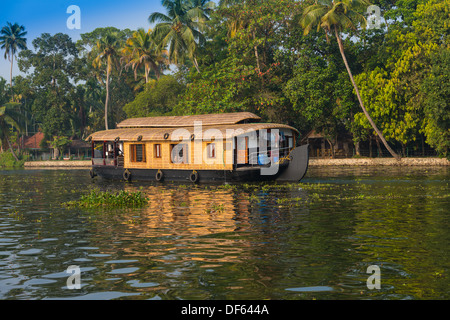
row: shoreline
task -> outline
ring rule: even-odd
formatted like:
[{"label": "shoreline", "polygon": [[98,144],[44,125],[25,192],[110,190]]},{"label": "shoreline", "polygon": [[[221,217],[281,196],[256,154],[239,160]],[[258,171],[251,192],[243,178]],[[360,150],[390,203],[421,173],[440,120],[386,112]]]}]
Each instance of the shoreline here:
[{"label": "shoreline", "polygon": [[53,160],[49,161],[29,161],[24,163],[24,168],[79,168],[90,168],[92,164],[91,160]]},{"label": "shoreline", "polygon": [[[445,158],[403,158],[399,161],[392,158],[356,158],[334,159],[319,159],[313,158],[309,160],[309,166],[313,167],[328,166],[350,166],[363,167],[367,166],[378,167],[383,167],[387,166],[396,167],[427,166],[450,166],[450,162]],[[30,161],[24,163],[24,168],[91,168],[91,160],[82,161],[78,160],[72,161],[62,160],[64,161]]]},{"label": "shoreline", "polygon": [[394,167],[402,167],[425,166],[430,166],[434,167],[439,166],[450,166],[450,161],[445,158],[440,158],[435,157],[431,158],[402,158],[399,162],[393,158],[355,158],[333,159],[323,159],[309,158],[309,166],[355,166],[362,167],[366,166],[379,167],[383,167],[387,166]]}]

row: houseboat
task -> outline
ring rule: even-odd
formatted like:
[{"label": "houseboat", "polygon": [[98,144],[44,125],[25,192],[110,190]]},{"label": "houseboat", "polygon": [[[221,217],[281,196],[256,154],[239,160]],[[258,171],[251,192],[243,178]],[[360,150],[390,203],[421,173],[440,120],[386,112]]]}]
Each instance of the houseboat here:
[{"label": "houseboat", "polygon": [[109,179],[165,181],[190,181],[194,183],[213,181],[257,181],[261,180],[300,181],[307,171],[309,157],[307,145],[297,146],[299,132],[291,126],[280,124],[262,123],[260,117],[248,112],[182,116],[171,116],[136,118],[127,119],[117,125],[116,129],[96,132],[87,138],[92,147],[92,167],[90,171],[91,178],[97,176]]}]

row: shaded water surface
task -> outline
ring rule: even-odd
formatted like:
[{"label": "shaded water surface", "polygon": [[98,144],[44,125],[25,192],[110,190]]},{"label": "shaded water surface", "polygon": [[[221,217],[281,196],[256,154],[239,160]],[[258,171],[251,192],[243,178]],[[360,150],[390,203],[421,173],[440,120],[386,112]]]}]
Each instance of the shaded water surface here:
[{"label": "shaded water surface", "polygon": [[[384,168],[380,169],[324,168],[312,167],[302,183],[295,184],[216,184],[206,185],[109,182],[96,178],[91,181],[87,170],[28,170],[0,171],[0,299],[317,299],[449,299],[449,185],[450,171],[446,168]],[[62,204],[67,201],[76,200],[92,189],[142,191],[150,198],[149,206],[141,209],[67,209]],[[369,290],[367,286],[367,268],[372,265],[380,267],[381,288]],[[73,265],[80,267],[80,289],[69,290],[67,268]]]}]

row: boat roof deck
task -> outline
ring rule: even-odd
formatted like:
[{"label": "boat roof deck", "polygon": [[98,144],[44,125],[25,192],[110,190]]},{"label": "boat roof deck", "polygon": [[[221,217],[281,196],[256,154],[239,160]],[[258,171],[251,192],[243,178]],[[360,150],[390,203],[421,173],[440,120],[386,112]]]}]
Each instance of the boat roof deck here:
[{"label": "boat roof deck", "polygon": [[191,126],[166,128],[166,127],[151,128],[147,127],[137,128],[123,128],[100,131],[89,136],[86,140],[99,141],[112,141],[116,139],[122,141],[179,141],[183,139],[190,139],[191,135],[194,134],[194,139],[209,140],[220,138],[225,139],[230,139],[236,136],[242,135],[253,131],[267,129],[288,129],[298,133],[296,129],[287,125],[268,123],[245,123],[243,124],[224,125],[204,126],[201,127],[201,136],[195,136],[200,134],[200,128]]},{"label": "boat roof deck", "polygon": [[261,120],[261,118],[250,112],[238,112],[234,113],[210,114],[182,116],[165,116],[157,117],[135,118],[126,119],[118,124],[116,128],[166,128],[185,127],[194,126],[196,122],[201,122],[202,126],[223,125],[230,125],[242,123],[256,122]]}]

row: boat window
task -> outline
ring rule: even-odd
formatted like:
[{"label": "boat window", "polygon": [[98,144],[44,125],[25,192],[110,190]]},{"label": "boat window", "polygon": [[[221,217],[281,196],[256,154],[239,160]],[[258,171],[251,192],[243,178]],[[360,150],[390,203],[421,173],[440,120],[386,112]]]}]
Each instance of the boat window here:
[{"label": "boat window", "polygon": [[161,144],[155,144],[154,147],[154,157],[157,158],[161,158]]},{"label": "boat window", "polygon": [[186,144],[171,144],[171,159],[172,163],[179,163],[177,164],[185,163],[189,163],[188,158],[188,145]]},{"label": "boat window", "polygon": [[289,136],[287,137],[288,141],[288,147],[291,148],[293,147],[294,141],[293,137],[291,136]]},{"label": "boat window", "polygon": [[145,151],[145,144],[132,144],[131,147],[131,162],[146,162]]},{"label": "boat window", "polygon": [[216,158],[216,156],[215,143],[208,143],[206,147],[207,157],[210,158]]},{"label": "boat window", "polygon": [[242,137],[238,137],[236,142],[237,144],[237,164],[247,164],[249,159],[249,151],[248,147],[249,143],[249,137],[247,136],[240,136]]}]

